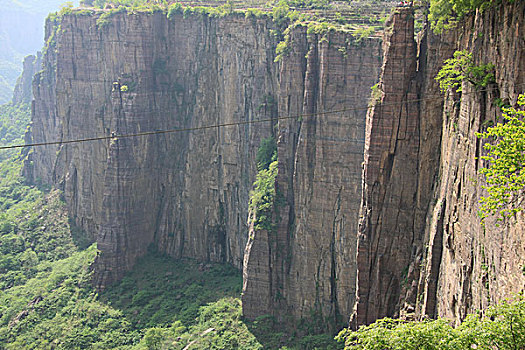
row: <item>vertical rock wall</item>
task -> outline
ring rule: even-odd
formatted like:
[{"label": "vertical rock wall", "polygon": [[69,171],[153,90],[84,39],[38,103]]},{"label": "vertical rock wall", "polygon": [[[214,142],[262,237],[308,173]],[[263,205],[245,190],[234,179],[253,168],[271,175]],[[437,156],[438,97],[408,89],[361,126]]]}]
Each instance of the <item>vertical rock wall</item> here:
[{"label": "vertical rock wall", "polygon": [[[33,117],[33,142],[131,134],[159,130],[206,127],[211,125],[253,121],[274,117],[277,110],[264,104],[277,90],[277,65],[273,62],[275,43],[266,20],[248,20],[241,15],[216,20],[205,16],[175,17],[168,20],[165,14],[118,14],[105,26],[97,28],[96,16],[68,15],[62,19],[60,30],[55,35],[56,49],[47,49],[45,68],[35,79],[35,109]],[[247,236],[246,222],[249,192],[255,177],[255,154],[261,139],[273,133],[271,122],[131,138],[119,137],[115,139],[39,148],[32,154],[34,178],[62,186],[76,224],[95,237],[101,252],[96,265],[98,284],[101,288],[130,269],[136,258],[144,254],[149,244],[154,243],[161,250],[175,257],[188,256],[207,261],[227,261],[240,267]]]},{"label": "vertical rock wall", "polygon": [[[31,179],[61,186],[75,223],[94,237],[101,251],[96,267],[99,288],[122,276],[152,244],[174,257],[191,257],[206,261],[226,261],[244,269],[243,312],[249,319],[270,313],[283,322],[312,317],[325,329],[343,325],[353,311],[354,326],[386,316],[444,316],[459,320],[469,312],[524,290],[525,251],[522,213],[498,227],[490,219],[484,229],[477,218],[478,202],[484,191],[479,173],[482,142],[474,135],[499,117],[496,97],[514,104],[519,93],[525,90],[525,4],[516,0],[470,16],[462,28],[441,36],[425,32],[415,44],[412,8],[398,8],[382,43],[377,39],[358,40],[345,33],[308,34],[301,26],[292,29],[290,51],[279,64],[274,62],[275,42],[269,19],[249,19],[236,15],[218,19],[199,15],[167,19],[165,14],[117,14],[106,26],[98,27],[95,16],[69,15],[63,18],[58,32],[50,20],[45,31],[51,45],[43,57],[44,69],[34,79],[33,142],[41,142],[116,135],[113,139],[35,148],[24,171]],[[278,174],[274,185],[280,198],[273,218],[276,228],[268,232],[247,226],[249,193],[256,173],[255,154],[262,138],[274,135],[278,142]],[[462,94],[448,94],[444,102],[434,78],[445,59],[463,48],[475,53],[475,63],[495,63],[496,82],[482,92],[465,83]],[[118,135],[183,128],[194,131],[129,138]],[[381,70],[383,74],[371,108],[366,115],[371,86],[377,82]],[[277,116],[291,118],[267,123],[247,123]],[[206,126],[230,123],[246,123],[217,129]]]},{"label": "vertical rock wall", "polygon": [[478,215],[480,198],[486,194],[482,187],[485,183],[477,171],[488,164],[478,158],[483,152],[483,142],[476,137],[476,133],[484,131],[500,117],[501,113],[495,102],[497,98],[514,105],[519,94],[525,92],[525,2],[508,3],[470,17],[458,33],[455,49],[473,51],[476,64],[494,63],[496,82],[485,89],[477,89],[465,82],[462,93],[446,95],[442,129],[441,160],[434,201],[435,205],[429,215],[427,231],[428,246],[420,281],[420,313],[436,315],[459,321],[469,313],[524,291],[525,279],[522,268],[525,264],[525,246],[524,215],[521,213],[497,226],[494,217],[488,219],[486,227],[482,227]]},{"label": "vertical rock wall", "polygon": [[416,44],[414,38],[414,16],[412,8],[399,8],[393,16],[392,23],[385,36],[385,63],[382,69],[382,77],[378,87],[380,96],[368,113],[365,140],[363,180],[363,203],[359,233],[357,262],[358,278],[357,305],[355,318],[358,324],[370,323],[378,318],[394,314],[399,308],[399,300],[404,277],[408,272],[410,260],[419,241],[415,218],[419,176],[418,171],[420,155],[420,125],[418,103],[418,89],[416,78]]},{"label": "vertical rock wall", "polygon": [[271,313],[281,321],[312,317],[322,326],[333,328],[346,322],[354,302],[356,270],[355,256],[357,227],[361,188],[361,166],[363,158],[365,115],[371,87],[377,82],[382,55],[380,41],[376,39],[366,39],[360,42],[348,34],[338,33],[308,36],[297,28],[292,37],[292,52],[284,59],[281,71],[281,87],[279,99],[280,115],[303,116],[302,118],[279,121],[278,147],[279,164],[275,188],[284,198],[284,204],[279,204],[275,217],[276,227],[271,233],[264,230],[250,232],[251,239],[246,251],[244,270],[243,312],[249,318]]},{"label": "vertical rock wall", "polygon": [[[499,301],[523,290],[523,213],[509,220],[501,227],[497,227],[492,217],[483,228],[478,217],[479,200],[484,194],[482,177],[478,170],[485,165],[479,158],[483,151],[482,142],[475,135],[495,122],[501,113],[495,103],[497,98],[514,104],[520,92],[524,91],[524,3],[506,3],[469,16],[461,28],[439,36],[426,31],[419,39],[419,52],[416,60],[412,29],[412,9],[398,9],[386,34],[385,59],[380,86],[382,96],[368,114],[365,152],[362,218],[358,243],[357,268],[358,272],[356,309],[353,318],[354,326],[369,323],[386,316],[412,318],[424,315],[433,317],[442,316],[459,321],[469,313]],[[475,64],[494,63],[496,81],[485,89],[477,89],[468,83],[463,83],[463,94],[448,94],[443,102],[434,79],[445,59],[452,57],[455,50],[467,50],[474,53]]]},{"label": "vertical rock wall", "polygon": [[42,56],[40,52],[35,55],[29,55],[24,58],[23,66],[23,70],[21,76],[17,80],[14,90],[13,94],[12,103],[15,105],[22,103],[31,103],[33,98],[32,89],[32,81],[35,74],[41,70],[42,62]]}]

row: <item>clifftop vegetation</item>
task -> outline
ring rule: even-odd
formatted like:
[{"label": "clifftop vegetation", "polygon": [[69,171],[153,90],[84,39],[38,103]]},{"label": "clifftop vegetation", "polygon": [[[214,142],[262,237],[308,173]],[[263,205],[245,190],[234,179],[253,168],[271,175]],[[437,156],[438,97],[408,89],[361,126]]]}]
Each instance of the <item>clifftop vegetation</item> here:
[{"label": "clifftop vegetation", "polygon": [[[81,10],[74,10],[78,14],[89,14],[87,9],[91,8],[105,11],[100,18],[101,23],[110,24],[105,20],[114,14],[122,12],[166,12],[169,18],[176,13],[187,14],[193,13],[218,17],[233,13],[244,14],[247,18],[254,17],[268,16],[275,21],[277,28],[276,35],[281,35],[288,25],[297,25],[316,26],[316,31],[341,30],[355,32],[357,36],[362,36],[366,32],[368,36],[379,32],[396,3],[391,1],[354,1],[332,2],[325,0],[274,0],[269,2],[257,0],[248,1],[232,0],[187,1],[147,0],[85,0],[81,2]],[[71,3],[64,8],[62,14],[71,12],[73,7]]]},{"label": "clifftop vegetation", "polygon": [[461,20],[464,16],[477,10],[483,11],[492,6],[498,5],[504,2],[513,2],[516,0],[430,0],[429,20],[434,31],[438,32],[455,27]]}]

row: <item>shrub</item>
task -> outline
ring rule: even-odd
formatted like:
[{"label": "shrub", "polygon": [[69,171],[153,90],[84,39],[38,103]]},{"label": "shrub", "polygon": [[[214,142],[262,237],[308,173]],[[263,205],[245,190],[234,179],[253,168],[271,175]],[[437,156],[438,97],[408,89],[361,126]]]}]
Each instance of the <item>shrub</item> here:
[{"label": "shrub", "polygon": [[380,101],[382,97],[382,91],[380,87],[380,83],[378,83],[371,87],[371,95],[370,100],[368,106],[370,107],[374,105]]},{"label": "shrub", "polygon": [[184,10],[184,9],[181,3],[177,2],[169,6],[167,14],[167,18],[170,19],[176,14],[182,14]]},{"label": "shrub", "polygon": [[368,326],[362,326],[356,331],[345,329],[338,334],[337,339],[345,342],[345,350],[392,350],[396,349],[417,350],[460,350],[483,349],[521,349],[525,343],[525,301],[522,297],[513,302],[505,302],[490,308],[485,317],[478,314],[471,314],[456,328],[452,327],[448,321],[443,319],[414,322],[409,322],[387,318],[379,320]]},{"label": "shrub", "polygon": [[477,136],[488,141],[483,147],[488,153],[480,158],[488,162],[488,166],[481,169],[480,173],[484,175],[487,185],[482,187],[488,191],[488,196],[481,198],[481,216],[482,220],[491,215],[497,214],[500,220],[522,210],[523,194],[525,186],[525,95],[521,94],[518,99],[518,108],[503,107],[503,122],[487,128],[487,132],[479,133]]},{"label": "shrub", "polygon": [[277,159],[277,145],[274,137],[270,135],[270,137],[263,139],[257,153],[256,157],[257,167],[259,171],[264,169],[268,169],[270,164]]},{"label": "shrub", "polygon": [[430,0],[429,20],[431,24],[431,28],[436,32],[439,33],[446,29],[454,27],[458,22],[462,18],[467,14],[477,9],[483,10],[497,3],[497,1],[489,0]]},{"label": "shrub", "polygon": [[276,198],[275,179],[277,174],[277,168],[278,162],[277,160],[269,164],[268,169],[263,169],[258,172],[256,180],[254,184],[254,189],[251,194],[250,199],[250,210],[255,211],[255,229],[257,230],[264,229],[269,231],[273,229],[273,221],[272,216],[274,208],[275,210],[274,202]]},{"label": "shrub", "polygon": [[461,92],[462,90],[461,84],[465,81],[469,82],[477,88],[481,87],[485,87],[490,83],[494,81],[494,76],[493,72],[494,68],[493,64],[474,65],[473,61],[472,54],[466,51],[456,51],[453,58],[446,60],[443,66],[435,78],[439,83],[440,89],[444,94],[449,88]]},{"label": "shrub", "polygon": [[286,33],[283,40],[279,42],[276,48],[276,56],[274,60],[275,62],[279,62],[280,61],[291,52],[291,42],[290,35]]}]

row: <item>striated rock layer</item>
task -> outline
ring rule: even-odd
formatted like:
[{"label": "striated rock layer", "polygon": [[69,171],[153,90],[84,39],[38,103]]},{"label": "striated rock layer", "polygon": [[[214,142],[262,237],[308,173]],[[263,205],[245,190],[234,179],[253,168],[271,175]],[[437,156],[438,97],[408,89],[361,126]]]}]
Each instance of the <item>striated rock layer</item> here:
[{"label": "striated rock layer", "polygon": [[276,203],[275,229],[270,232],[251,228],[244,264],[243,309],[245,315],[250,318],[271,313],[280,321],[291,321],[301,318],[315,318],[321,327],[333,328],[346,322],[354,304],[356,269],[356,238],[361,188],[361,168],[363,157],[365,117],[371,86],[377,82],[382,57],[381,42],[377,39],[355,40],[351,35],[340,33],[306,36],[304,31],[294,31],[292,37],[293,47],[291,53],[284,59],[281,71],[281,86],[279,98],[280,115],[305,115],[299,120],[280,120],[278,138],[278,173],[275,186],[284,203]]},{"label": "striated rock layer", "polygon": [[458,321],[464,318],[466,314],[511,297],[517,293],[525,291],[525,277],[523,271],[525,264],[525,218],[523,212],[496,227],[495,217],[490,218],[483,228],[478,216],[480,198],[486,195],[483,178],[479,176],[478,170],[487,164],[479,158],[483,152],[483,142],[476,137],[476,133],[484,130],[502,115],[496,103],[498,97],[514,106],[519,94],[525,92],[525,2],[516,2],[502,5],[468,18],[464,26],[457,34],[456,49],[473,52],[476,65],[491,62],[495,65],[495,82],[484,89],[476,89],[468,83],[464,83],[460,94],[451,94],[446,96],[442,121],[441,161],[439,168],[439,175],[433,200],[435,204],[429,213],[425,234],[428,247],[422,263],[424,268],[420,276],[418,311],[423,314],[446,317]]},{"label": "striated rock layer", "polygon": [[[368,112],[363,179],[363,201],[358,243],[357,266],[358,271],[356,308],[352,318],[353,326],[370,323],[385,316],[412,318],[427,315],[433,317],[442,316],[459,321],[468,314],[524,290],[525,280],[522,272],[524,251],[523,213],[498,228],[492,218],[483,229],[478,216],[479,200],[484,194],[483,179],[478,172],[484,164],[479,158],[483,151],[482,143],[475,135],[494,122],[501,113],[496,105],[497,97],[514,104],[519,93],[525,90],[524,25],[525,3],[506,3],[470,17],[462,28],[439,37],[427,31],[419,38],[417,58],[413,38],[411,9],[398,9],[391,27],[385,33],[385,58],[380,85],[381,97]],[[434,78],[445,60],[457,50],[473,51],[476,64],[495,63],[495,83],[478,90],[468,83],[463,83],[463,94],[447,94],[444,103]]]},{"label": "striated rock layer", "polygon": [[384,315],[392,315],[398,307],[403,271],[407,272],[413,250],[417,246],[419,238],[414,235],[417,213],[416,203],[419,179],[418,170],[420,156],[420,123],[418,105],[418,90],[416,78],[416,44],[414,38],[414,17],[412,8],[401,8],[393,17],[391,26],[385,36],[385,63],[382,69],[382,76],[378,89],[381,95],[375,105],[370,109],[367,119],[365,142],[365,154],[363,174],[363,205],[359,230],[358,255],[358,299],[356,313],[357,324],[369,323]]},{"label": "striated rock layer", "polygon": [[[272,122],[250,124],[246,122],[272,118],[276,115],[275,106],[266,103],[277,91],[277,66],[274,62],[274,42],[267,20],[249,20],[239,15],[217,20],[199,16],[166,18],[165,13],[148,14],[120,14],[113,17],[110,24],[97,29],[96,16],[67,15],[61,20],[61,30],[53,34],[52,22],[48,22],[47,37],[54,35],[56,50],[48,49],[44,59],[44,71],[36,76],[32,137],[34,142],[77,139],[116,135],[113,139],[38,148],[32,153],[34,179],[57,184],[62,188],[75,223],[94,237],[101,252],[95,267],[97,284],[100,288],[120,277],[151,244],[174,257],[192,257],[206,261],[225,261],[240,267],[247,237],[246,221],[249,193],[256,174],[255,156],[260,140],[273,132]],[[191,132],[181,132],[129,138],[118,136],[144,132],[189,128],[198,129]],[[230,123],[245,123],[240,125],[216,128],[204,127]]]},{"label": "striated rock layer", "polygon": [[[252,272],[253,290],[266,292],[268,298],[287,298],[293,316],[307,316],[314,312],[343,321],[352,308],[355,291],[355,237],[361,187],[361,165],[363,157],[364,119],[370,88],[377,80],[382,56],[379,38],[357,41],[349,34],[307,35],[305,27],[294,28],[291,35],[292,52],[280,63],[274,62],[276,42],[269,19],[247,19],[236,14],[220,19],[197,16],[166,18],[164,13],[131,15],[121,14],[114,16],[108,25],[97,28],[96,16],[67,15],[63,18],[58,33],[53,31],[54,22],[48,22],[47,35],[56,46],[48,50],[44,58],[44,69],[34,80],[35,97],[32,134],[34,142],[74,139],[116,135],[113,139],[38,148],[31,154],[32,166],[26,167],[26,174],[36,180],[57,184],[62,188],[76,224],[92,235],[101,251],[95,267],[97,284],[101,288],[122,276],[147,249],[150,244],[175,257],[191,257],[206,261],[225,261],[241,267],[248,234],[247,222],[249,195],[256,173],[255,154],[262,138],[275,134],[279,145],[279,190],[287,199],[278,231],[284,241],[279,241],[274,264],[283,267],[274,274]],[[118,136],[158,130],[195,128],[239,122],[247,124],[186,132],[129,138]],[[248,317],[271,313],[274,305],[247,302],[245,312]],[[272,255],[269,250],[250,251],[246,259],[247,271],[255,267],[254,255]],[[264,288],[256,282],[264,276],[277,279],[274,290]],[[270,122],[250,124],[246,122],[274,118],[278,115],[293,118]],[[326,111],[335,113],[299,117]],[[254,297],[247,288],[245,300]]]},{"label": "striated rock layer", "polygon": [[[46,29],[49,46],[43,58],[43,69],[34,80],[32,142],[61,141],[104,136],[108,139],[35,148],[26,162],[25,174],[34,180],[54,184],[62,188],[75,223],[95,238],[101,251],[94,269],[99,289],[122,276],[151,245],[175,257],[191,257],[206,261],[225,261],[243,269],[243,313],[250,319],[269,314],[288,325],[303,317],[318,320],[318,329],[332,329],[344,324],[351,314],[354,327],[389,315],[409,318],[444,316],[455,320],[524,289],[524,215],[520,214],[497,227],[491,218],[483,229],[477,215],[484,180],[479,175],[482,142],[475,136],[499,117],[496,98],[514,105],[519,93],[525,90],[525,2],[504,3],[467,18],[462,28],[439,36],[426,31],[415,41],[412,8],[398,8],[383,39],[357,39],[344,32],[310,34],[300,25],[291,30],[289,47],[281,62],[274,62],[276,41],[270,19],[248,19],[235,14],[222,18],[176,15],[168,20],[165,14],[116,14],[106,25],[96,25],[97,16],[74,14],[63,17],[59,31],[51,20]],[[278,172],[275,183],[278,200],[274,203],[273,230],[255,230],[253,211],[247,224],[249,195],[256,173],[255,154],[262,139],[272,134],[278,141]],[[476,64],[494,62],[496,82],[479,91],[465,82],[462,93],[441,94],[434,78],[445,60],[464,48],[474,53]],[[185,128],[191,131],[132,137],[124,135]],[[381,75],[368,111],[370,89]],[[238,124],[209,129],[215,124]]]}]

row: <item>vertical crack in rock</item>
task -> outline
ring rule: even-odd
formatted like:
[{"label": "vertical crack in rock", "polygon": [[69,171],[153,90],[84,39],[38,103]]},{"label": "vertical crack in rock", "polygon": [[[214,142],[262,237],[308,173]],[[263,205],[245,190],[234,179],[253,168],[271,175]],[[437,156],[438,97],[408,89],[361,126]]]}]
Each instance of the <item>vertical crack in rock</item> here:
[{"label": "vertical crack in rock", "polygon": [[[251,235],[254,239],[245,258],[245,287],[243,293],[243,314],[252,319],[265,314],[273,314],[279,321],[293,323],[298,319],[315,317],[316,324],[325,329],[333,329],[344,325],[344,316],[350,314],[354,302],[356,270],[355,254],[357,225],[361,190],[361,165],[363,160],[365,108],[369,95],[369,90],[378,80],[382,54],[379,40],[371,38],[358,43],[352,36],[344,33],[330,33],[323,35],[306,35],[306,28],[297,28],[291,33],[292,51],[282,62],[280,77],[279,115],[306,115],[300,120],[279,120],[278,140],[278,173],[276,179],[276,188],[285,199],[283,207],[279,205],[275,233],[270,235],[262,231]],[[345,112],[324,114],[324,111],[349,109]],[[266,260],[270,245],[272,252],[270,261]],[[272,240],[268,246],[266,239]]]},{"label": "vertical crack in rock", "polygon": [[416,44],[414,40],[414,29],[413,10],[409,8],[399,8],[393,16],[392,22],[385,39],[385,56],[379,88],[382,92],[382,98],[369,111],[367,118],[365,146],[365,160],[363,172],[363,202],[359,232],[357,260],[358,271],[357,294],[357,302],[353,321],[354,325],[370,323],[381,317],[398,315],[403,276],[402,272],[410,265],[413,252],[413,225],[418,187],[419,127],[419,109],[415,102],[418,98],[416,80]]},{"label": "vertical crack in rock", "polygon": [[[524,265],[525,247],[524,215],[520,214],[497,227],[494,217],[490,217],[483,228],[478,217],[479,199],[487,194],[483,188],[484,180],[478,171],[484,164],[480,157],[483,153],[483,143],[475,135],[496,121],[501,112],[494,102],[498,98],[513,104],[522,91],[525,74],[525,2],[514,2],[495,6],[489,10],[467,16],[462,27],[457,29],[451,50],[466,50],[473,53],[474,65],[494,63],[495,82],[481,92],[468,83],[463,83],[463,94],[448,94],[444,99],[441,156],[439,167],[439,178],[436,182],[433,197],[434,207],[430,209],[425,235],[428,246],[419,282],[418,313],[449,318],[458,322],[469,313],[501,301],[525,289],[525,277],[521,269]],[[444,52],[448,49],[437,45],[451,41],[437,40],[429,36],[428,64],[436,64],[439,60],[430,60],[431,56],[442,57],[438,50]]]},{"label": "vertical crack in rock", "polygon": [[[397,9],[382,45],[378,38],[354,39],[349,33],[337,32],[309,36],[305,27],[296,27],[290,32],[291,52],[279,63],[274,62],[276,44],[269,18],[249,19],[237,15],[215,18],[177,15],[168,20],[164,14],[115,15],[107,26],[96,27],[97,16],[65,15],[59,27],[51,20],[46,23],[46,39],[55,38],[42,58],[44,69],[33,79],[33,124],[25,139],[42,142],[181,128],[192,128],[312,113],[316,116],[265,123],[138,138],[40,147],[27,155],[23,175],[62,188],[74,223],[96,239],[101,251],[95,266],[96,283],[101,289],[121,277],[150,246],[172,256],[228,262],[243,270],[243,314],[250,319],[270,313],[284,323],[317,315],[326,330],[340,326],[354,309],[353,325],[367,323],[384,316],[410,317],[426,314],[459,319],[475,308],[483,308],[523,289],[525,257],[523,213],[499,228],[489,221],[484,232],[477,217],[479,198],[484,194],[483,181],[478,175],[483,143],[474,136],[499,115],[495,98],[514,103],[525,81],[525,3],[517,0],[466,17],[465,27],[440,37],[425,30],[419,41],[417,61],[412,8]],[[250,191],[256,175],[255,155],[263,137],[276,136],[279,160],[275,188],[283,200],[277,205],[273,232],[256,231],[246,223]],[[444,101],[425,99],[439,94],[435,77],[442,64],[456,49],[473,51],[475,64],[494,62],[496,81],[483,95],[465,83],[463,96],[449,93]],[[381,97],[365,115],[370,87],[378,81],[382,60]]]},{"label": "vertical crack in rock", "polygon": [[338,276],[337,273],[337,255],[336,242],[338,238],[340,238],[341,233],[344,229],[344,219],[341,213],[341,191],[344,189],[341,187],[337,196],[334,207],[334,219],[332,227],[332,238],[330,246],[331,260],[330,259],[331,269],[330,284],[331,294],[330,298],[331,306],[332,310],[330,315],[333,319],[333,324],[339,324],[341,316],[339,312],[338,304],[337,283]]}]

